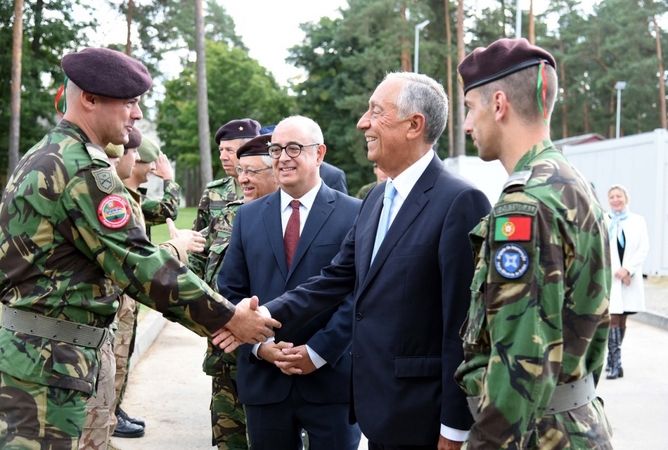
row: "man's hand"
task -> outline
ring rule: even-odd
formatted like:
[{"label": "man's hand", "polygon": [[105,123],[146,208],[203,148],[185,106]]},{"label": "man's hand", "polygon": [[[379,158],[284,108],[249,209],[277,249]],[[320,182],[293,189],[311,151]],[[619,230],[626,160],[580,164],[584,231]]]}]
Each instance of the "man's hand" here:
[{"label": "man's hand", "polygon": [[205,246],[206,240],[198,231],[188,230],[181,230],[176,228],[172,219],[168,218],[166,220],[169,230],[171,240],[179,241],[182,247],[186,248],[186,251],[190,253],[199,253],[203,252]]},{"label": "man's hand", "polygon": [[460,450],[462,446],[463,443],[461,442],[456,441],[452,441],[440,435],[437,449],[440,450]]},{"label": "man's hand", "polygon": [[273,364],[282,354],[281,350],[285,348],[289,348],[293,347],[293,344],[288,342],[273,342],[267,342],[262,344],[258,347],[257,356],[262,359],[268,362]]},{"label": "man's hand", "polygon": [[304,344],[297,347],[284,349],[282,351],[282,356],[274,363],[284,374],[291,375],[297,374],[306,375],[313,372],[317,369],[313,363]]},{"label": "man's hand", "polygon": [[246,343],[254,344],[266,341],[270,337],[274,335],[273,328],[280,328],[282,324],[274,319],[264,316],[258,311],[259,301],[257,295],[250,298],[246,298],[236,305],[236,309],[233,316],[224,327],[229,333],[220,330],[216,332],[212,341],[213,345],[217,345],[229,353],[241,344]]},{"label": "man's hand", "polygon": [[161,153],[156,161],[156,167],[152,173],[157,176],[165,180],[174,180],[174,172],[170,162],[163,152],[159,152]]}]

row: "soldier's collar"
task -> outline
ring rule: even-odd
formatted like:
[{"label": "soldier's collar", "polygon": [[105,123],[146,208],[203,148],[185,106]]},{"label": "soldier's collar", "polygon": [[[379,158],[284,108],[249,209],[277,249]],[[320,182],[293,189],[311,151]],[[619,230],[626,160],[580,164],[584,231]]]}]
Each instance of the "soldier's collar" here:
[{"label": "soldier's collar", "polygon": [[553,144],[551,140],[543,140],[535,145],[520,158],[513,171],[513,173],[521,171],[530,170],[530,162],[536,157],[545,151],[553,149],[557,150],[556,149]]}]

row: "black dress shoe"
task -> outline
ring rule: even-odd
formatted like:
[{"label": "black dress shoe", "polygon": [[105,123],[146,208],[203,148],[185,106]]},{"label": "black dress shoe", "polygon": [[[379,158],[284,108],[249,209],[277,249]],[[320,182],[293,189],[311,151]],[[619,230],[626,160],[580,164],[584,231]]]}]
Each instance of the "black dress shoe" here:
[{"label": "black dress shoe", "polygon": [[139,425],[130,422],[126,420],[120,416],[117,416],[118,423],[113,434],[114,437],[127,438],[138,438],[144,436],[145,432],[144,428]]},{"label": "black dress shoe", "polygon": [[144,420],[131,417],[123,410],[118,406],[117,405],[115,413],[117,417],[121,417],[125,420],[131,423],[144,427],[146,426]]}]

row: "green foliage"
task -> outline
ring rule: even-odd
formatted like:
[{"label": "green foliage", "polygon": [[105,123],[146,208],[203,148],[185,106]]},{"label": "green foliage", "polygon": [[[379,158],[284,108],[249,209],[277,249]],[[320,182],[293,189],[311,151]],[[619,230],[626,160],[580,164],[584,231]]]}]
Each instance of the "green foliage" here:
[{"label": "green foliage", "polygon": [[[58,118],[54,109],[54,98],[58,87],[62,84],[64,75],[60,66],[60,60],[64,54],[77,50],[86,43],[85,29],[94,26],[94,22],[78,22],[73,19],[73,7],[83,8],[78,0],[57,0],[45,1],[24,1],[22,60],[22,80],[20,138],[19,153],[23,154],[43,137],[47,130],[55,124]],[[0,2],[0,47],[4,50],[0,55],[0,150],[0,173],[4,176],[7,169],[7,147],[9,139],[10,104],[10,89],[12,61],[12,41],[14,18],[13,1]]]},{"label": "green foliage", "polygon": [[[207,69],[207,79],[210,127],[212,134],[223,124],[230,120],[250,117],[264,124],[273,124],[288,115],[293,105],[293,99],[289,97],[286,89],[280,87],[272,76],[242,49],[231,47],[224,43],[208,41],[206,47]],[[163,150],[170,158],[176,159],[179,167],[197,167],[199,163],[199,153],[197,123],[197,105],[195,69],[191,64],[182,71],[178,78],[165,83],[166,94],[164,100],[158,104],[158,131],[160,138],[164,143]],[[212,137],[212,161],[216,162],[214,166],[214,178],[222,176],[222,168],[218,162],[218,149]]]},{"label": "green foliage", "polygon": [[[192,228],[197,211],[197,207],[181,207],[178,211],[178,216],[174,223],[177,229],[192,229]],[[151,241],[155,244],[166,242],[170,239],[169,230],[167,224],[163,224],[159,225],[151,226]]]}]

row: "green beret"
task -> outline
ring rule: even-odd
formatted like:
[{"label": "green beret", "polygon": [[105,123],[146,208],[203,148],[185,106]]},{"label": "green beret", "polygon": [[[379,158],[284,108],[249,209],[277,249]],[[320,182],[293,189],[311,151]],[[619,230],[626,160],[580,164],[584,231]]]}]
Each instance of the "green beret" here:
[{"label": "green beret", "polygon": [[458,80],[465,93],[472,89],[502,78],[531,66],[538,65],[543,62],[556,69],[556,61],[550,53],[539,47],[532,45],[524,38],[516,39],[503,38],[496,41],[487,47],[481,47],[477,48],[465,58],[458,66]]},{"label": "green beret", "polygon": [[158,159],[160,151],[160,147],[151,139],[145,136],[144,136],[141,144],[137,149],[141,162],[149,163],[154,161]]},{"label": "green beret", "polygon": [[123,156],[124,154],[124,147],[125,146],[121,145],[110,144],[112,143],[108,144],[104,150],[107,156],[111,158],[119,158]]},{"label": "green beret", "polygon": [[126,99],[140,96],[149,90],[152,84],[152,79],[146,67],[139,61],[118,51],[105,48],[86,48],[78,52],[66,54],[63,58],[61,64],[67,77],[83,90],[89,93],[113,98]]}]

